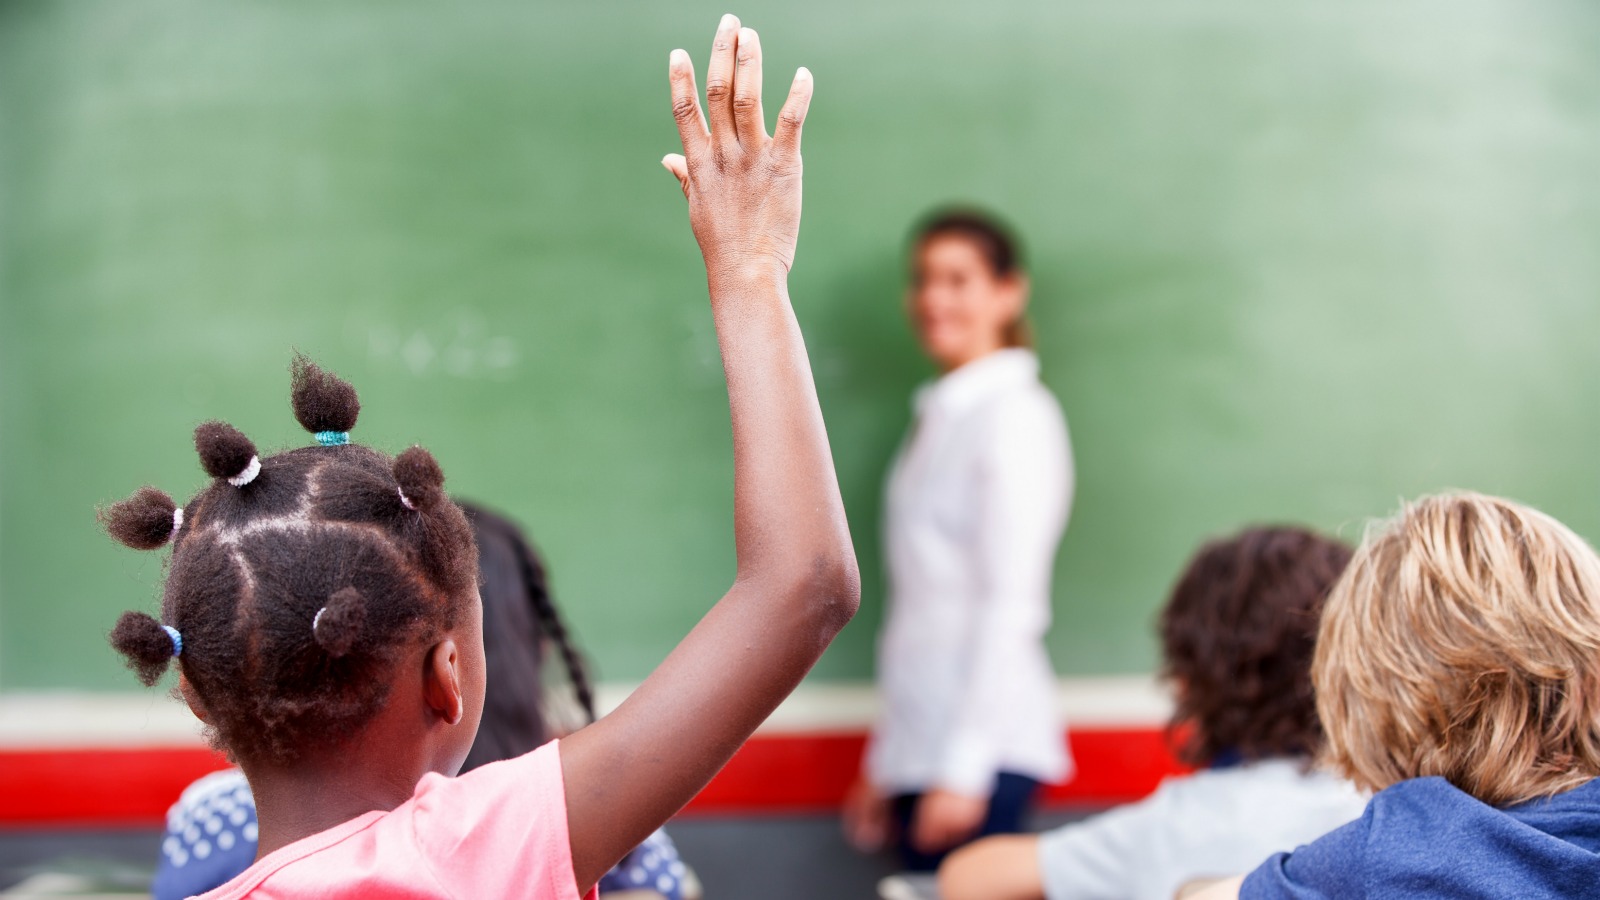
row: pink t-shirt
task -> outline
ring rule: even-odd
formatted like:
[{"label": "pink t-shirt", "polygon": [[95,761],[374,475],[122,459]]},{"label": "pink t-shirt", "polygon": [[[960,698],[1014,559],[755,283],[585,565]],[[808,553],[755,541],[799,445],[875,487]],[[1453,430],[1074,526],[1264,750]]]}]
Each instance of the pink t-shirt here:
[{"label": "pink t-shirt", "polygon": [[228,883],[201,896],[205,900],[297,898],[527,898],[534,900],[578,900],[568,833],[563,780],[556,740],[523,756],[486,765],[453,779],[430,773],[421,779],[412,798],[391,812],[374,811],[281,848],[262,859]]}]

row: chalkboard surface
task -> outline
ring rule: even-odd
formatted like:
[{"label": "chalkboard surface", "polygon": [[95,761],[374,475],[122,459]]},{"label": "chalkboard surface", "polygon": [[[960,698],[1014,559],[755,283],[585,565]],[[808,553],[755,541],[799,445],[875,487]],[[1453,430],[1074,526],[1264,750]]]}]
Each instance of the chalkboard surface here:
[{"label": "chalkboard surface", "polygon": [[[1008,213],[1030,243],[1040,356],[1073,428],[1080,490],[1058,568],[1052,654],[1066,675],[1151,670],[1150,617],[1197,540],[1257,520],[1304,521],[1351,536],[1403,497],[1454,485],[1504,493],[1542,506],[1594,540],[1600,527],[1600,7],[1588,0],[925,3],[749,0],[738,12],[765,36],[771,113],[794,66],[813,68],[818,89],[806,135],[806,215],[791,291],[809,342],[867,585],[865,609],[817,669],[822,678],[865,678],[883,597],[877,536],[880,476],[908,419],[910,391],[927,374],[899,312],[905,227],[937,201],[972,200]],[[644,2],[65,2],[11,0],[0,16],[0,688],[133,688],[102,637],[121,609],[152,607],[162,559],[121,549],[96,532],[93,509],[148,482],[185,496],[203,482],[189,434],[199,420],[226,417],[267,448],[304,442],[287,411],[287,362],[297,347],[352,379],[365,401],[357,439],[394,451],[417,441],[436,451],[456,493],[501,508],[526,524],[551,561],[555,590],[605,679],[643,676],[731,579],[731,454],[720,371],[698,259],[676,184],[656,161],[676,147],[665,82],[667,51],[682,45],[703,62],[720,5]]]}]

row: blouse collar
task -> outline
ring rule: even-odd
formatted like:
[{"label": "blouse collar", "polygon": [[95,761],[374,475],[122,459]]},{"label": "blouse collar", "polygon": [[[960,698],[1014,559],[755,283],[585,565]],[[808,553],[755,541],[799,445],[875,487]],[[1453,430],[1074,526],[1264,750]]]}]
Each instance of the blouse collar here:
[{"label": "blouse collar", "polygon": [[974,405],[994,392],[1013,386],[1037,382],[1039,366],[1035,353],[1025,348],[1004,348],[970,362],[922,386],[916,393],[913,406],[920,415],[935,409],[947,413],[957,413]]}]

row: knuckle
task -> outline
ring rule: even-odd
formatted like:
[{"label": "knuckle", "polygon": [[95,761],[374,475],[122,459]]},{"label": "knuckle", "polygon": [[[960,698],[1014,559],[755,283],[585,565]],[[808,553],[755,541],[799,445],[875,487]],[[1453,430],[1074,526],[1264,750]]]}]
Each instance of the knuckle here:
[{"label": "knuckle", "polygon": [[728,81],[721,79],[709,80],[706,87],[706,94],[708,101],[720,101],[727,98],[731,91],[731,87]]},{"label": "knuckle", "polygon": [[767,168],[770,175],[780,178],[785,178],[801,174],[803,166],[799,158],[781,159],[769,162]]},{"label": "knuckle", "polygon": [[672,112],[674,117],[681,122],[692,122],[698,112],[698,107],[694,98],[688,97],[681,97],[675,99],[672,105]]},{"label": "knuckle", "polygon": [[794,110],[785,110],[780,113],[779,120],[784,127],[797,130],[803,125],[804,119],[804,115]]},{"label": "knuckle", "polygon": [[752,94],[738,94],[734,97],[733,106],[736,111],[747,112],[755,111],[760,105],[760,97]]}]

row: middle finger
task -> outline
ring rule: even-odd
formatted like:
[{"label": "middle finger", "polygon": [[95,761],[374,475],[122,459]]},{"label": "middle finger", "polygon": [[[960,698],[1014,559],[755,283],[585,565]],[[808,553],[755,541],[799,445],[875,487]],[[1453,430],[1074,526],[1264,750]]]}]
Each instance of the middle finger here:
[{"label": "middle finger", "polygon": [[736,48],[737,67],[734,90],[733,111],[740,144],[748,148],[757,148],[766,136],[761,100],[762,80],[762,62],[759,38],[753,29],[743,28],[739,30]]},{"label": "middle finger", "polygon": [[733,96],[736,61],[737,37],[740,24],[736,16],[727,13],[722,19],[716,33],[708,65],[706,91],[708,119],[714,145],[726,146],[736,142],[733,106]]}]

